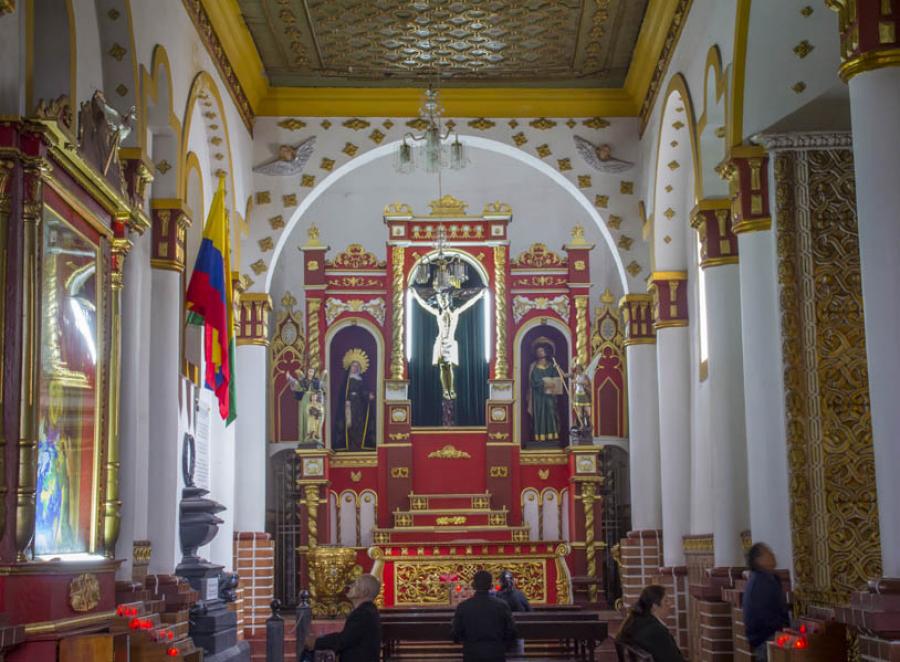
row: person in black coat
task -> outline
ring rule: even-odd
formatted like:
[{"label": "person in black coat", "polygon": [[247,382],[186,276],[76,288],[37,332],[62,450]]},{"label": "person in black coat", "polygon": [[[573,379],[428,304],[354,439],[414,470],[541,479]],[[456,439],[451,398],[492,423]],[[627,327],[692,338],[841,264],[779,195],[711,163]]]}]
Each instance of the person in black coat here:
[{"label": "person in black coat", "polygon": [[748,552],[748,565],[751,572],[744,592],[742,605],[747,638],[756,662],[764,662],[768,659],[767,642],[780,630],[789,626],[790,622],[785,596],[780,580],[774,572],[777,564],[776,558],[770,547],[764,543],[755,543]]},{"label": "person in black coat", "polygon": [[374,602],[380,590],[380,581],[372,575],[363,574],[350,587],[346,595],[355,607],[347,618],[342,631],[316,638],[313,634],[308,636],[305,643],[307,649],[335,651],[342,662],[378,662],[380,658],[381,638],[381,628],[379,614]]},{"label": "person in black coat", "polygon": [[684,662],[684,657],[664,621],[672,611],[671,601],[666,598],[666,589],[658,585],[650,585],[643,590],[638,600],[623,623],[616,638],[628,645],[644,650],[652,655],[655,662]]},{"label": "person in black coat", "polygon": [[463,644],[463,662],[505,662],[506,649],[517,637],[509,606],[502,600],[490,594],[493,579],[489,572],[482,570],[476,573],[473,579],[474,596],[457,605],[452,624],[453,641]]}]

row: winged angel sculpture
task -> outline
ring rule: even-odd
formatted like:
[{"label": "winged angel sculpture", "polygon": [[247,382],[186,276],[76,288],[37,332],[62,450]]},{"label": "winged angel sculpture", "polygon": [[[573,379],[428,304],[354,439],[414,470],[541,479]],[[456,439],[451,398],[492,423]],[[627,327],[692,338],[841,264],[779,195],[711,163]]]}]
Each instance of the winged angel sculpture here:
[{"label": "winged angel sculpture", "polygon": [[611,147],[607,144],[596,146],[589,141],[578,136],[574,136],[574,142],[579,153],[589,165],[600,172],[612,174],[627,171],[633,167],[634,163],[613,157]]},{"label": "winged angel sculpture", "polygon": [[288,176],[297,174],[302,171],[304,167],[311,157],[313,152],[316,138],[313,136],[295,146],[285,145],[279,146],[277,158],[253,168],[254,173],[275,176]]}]

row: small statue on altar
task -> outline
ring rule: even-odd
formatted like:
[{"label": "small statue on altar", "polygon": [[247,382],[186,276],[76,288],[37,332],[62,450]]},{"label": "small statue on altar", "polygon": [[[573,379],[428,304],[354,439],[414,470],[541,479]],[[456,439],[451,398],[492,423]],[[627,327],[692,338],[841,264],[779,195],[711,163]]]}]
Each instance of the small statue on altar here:
[{"label": "small statue on altar", "polygon": [[591,386],[591,379],[586,373],[584,366],[580,363],[574,361],[572,370],[569,376],[569,389],[572,399],[572,405],[575,415],[575,426],[582,431],[590,429],[592,417]]},{"label": "small statue on altar", "polygon": [[300,403],[300,443],[323,445],[322,431],[324,422],[325,396],[325,385],[327,377],[327,370],[320,377],[316,367],[307,367],[305,374],[298,373],[296,377],[288,373],[287,377],[291,384],[294,396]]},{"label": "small statue on altar", "polygon": [[376,421],[373,410],[375,396],[366,383],[364,376],[369,366],[369,359],[366,353],[357,347],[347,351],[343,358],[343,366],[347,371],[344,385],[341,391],[343,395],[343,408],[337,408],[332,448],[354,451],[373,449],[375,445],[374,438]]},{"label": "small statue on altar", "polygon": [[433,297],[433,304],[426,301],[414,286],[410,290],[418,303],[428,312],[436,318],[438,329],[438,334],[434,341],[432,363],[439,368],[443,400],[456,400],[454,367],[459,365],[459,346],[455,337],[460,315],[481,300],[485,293],[485,288],[473,288],[443,289],[435,291]]},{"label": "small statue on altar", "polygon": [[558,441],[560,437],[560,425],[557,398],[564,394],[563,372],[548,349],[548,344],[538,344],[535,350],[535,360],[529,368],[529,389],[527,393],[527,411],[532,419],[532,437],[535,442]]}]

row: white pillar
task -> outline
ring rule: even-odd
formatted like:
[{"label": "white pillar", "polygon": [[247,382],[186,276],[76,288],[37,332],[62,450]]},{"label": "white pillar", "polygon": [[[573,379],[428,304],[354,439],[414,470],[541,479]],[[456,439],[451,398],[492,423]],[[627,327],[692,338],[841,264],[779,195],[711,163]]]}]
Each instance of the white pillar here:
[{"label": "white pillar", "polygon": [[152,270],[152,316],[151,320],[149,384],[152,422],[149,437],[150,447],[148,467],[149,472],[148,531],[152,547],[150,573],[172,574],[182,557],[178,532],[180,498],[182,486],[179,429],[180,344],[182,284],[182,274],[177,271],[157,268]]},{"label": "white pillar", "polygon": [[[691,478],[690,399],[690,359],[689,328],[683,325],[657,329],[657,362],[659,398],[659,413],[660,477],[662,504],[663,556],[665,567],[684,566],[683,536],[690,534],[690,482]],[[683,287],[684,281],[679,281]]]},{"label": "white pillar", "polygon": [[749,515],[746,438],[744,411],[741,327],[740,278],[738,264],[723,264],[706,268],[706,287],[709,340],[709,437],[711,441],[714,563],[720,567],[745,565],[740,533],[749,528]]},{"label": "white pillar", "polygon": [[120,454],[119,491],[122,504],[122,517],[116,557],[125,560],[117,574],[120,579],[131,578],[134,540],[146,540],[148,533],[148,513],[149,409],[150,403],[149,382],[151,323],[151,286],[150,249],[152,239],[149,232],[142,237],[136,237],[125,265],[124,288],[122,298],[122,343],[120,411]]},{"label": "white pillar", "polygon": [[629,423],[629,465],[630,473],[632,530],[657,530],[661,528],[660,460],[656,348],[654,344],[631,344],[626,347]]},{"label": "white pillar", "polygon": [[235,505],[234,518],[236,531],[265,532],[266,480],[266,408],[267,346],[257,344],[239,344],[236,350],[238,416],[236,420],[235,451]]},{"label": "white pillar", "polygon": [[750,528],[754,541],[765,541],[775,553],[781,567],[790,567],[793,559],[789,510],[790,502],[787,452],[779,292],[777,280],[776,236],[773,229],[739,233],[741,326],[747,459],[748,493],[750,513]]},{"label": "white pillar", "polygon": [[900,208],[900,189],[896,176],[900,169],[900,128],[897,121],[897,110],[900,106],[900,66],[891,66],[855,74],[849,82],[856,181],[858,220],[872,424],[877,486],[883,572],[885,576],[900,577],[900,482],[896,475],[900,462],[900,409],[896,396],[900,388],[900,352],[897,347],[896,331],[900,326],[900,298],[896,292],[900,282],[900,261],[896,252],[900,244],[900,222],[897,215]]}]

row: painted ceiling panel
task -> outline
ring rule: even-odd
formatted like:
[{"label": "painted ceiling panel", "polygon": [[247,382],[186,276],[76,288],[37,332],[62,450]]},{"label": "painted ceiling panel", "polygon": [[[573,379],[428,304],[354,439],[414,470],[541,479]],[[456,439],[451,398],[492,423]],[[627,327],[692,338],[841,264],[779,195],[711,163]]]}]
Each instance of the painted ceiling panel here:
[{"label": "painted ceiling panel", "polygon": [[239,0],[240,8],[262,58],[271,83],[276,86],[371,85],[417,84],[438,80],[445,86],[543,85],[548,86],[622,87],[648,1],[644,0]]}]

